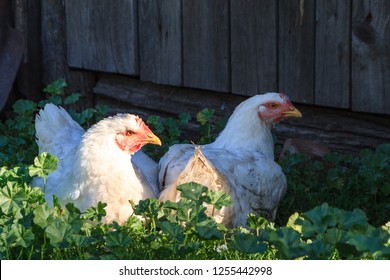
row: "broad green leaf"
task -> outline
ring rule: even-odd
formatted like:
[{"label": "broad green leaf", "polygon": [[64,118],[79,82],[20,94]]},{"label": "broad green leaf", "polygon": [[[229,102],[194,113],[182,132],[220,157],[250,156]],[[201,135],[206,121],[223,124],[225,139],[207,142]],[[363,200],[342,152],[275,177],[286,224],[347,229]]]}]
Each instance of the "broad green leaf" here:
[{"label": "broad green leaf", "polygon": [[67,236],[67,241],[73,246],[82,247],[86,247],[94,242],[94,239],[83,235],[77,234],[71,234],[68,238]]},{"label": "broad green leaf", "polygon": [[301,234],[302,232],[302,224],[297,224],[296,221],[300,219],[300,220],[304,219],[298,215],[300,214],[296,212],[290,216],[286,226],[289,227],[290,227],[296,231]]},{"label": "broad green leaf", "polygon": [[210,191],[208,194],[210,198],[210,204],[212,204],[215,208],[219,210],[223,207],[227,207],[232,205],[232,201],[229,195],[226,193],[222,191]]},{"label": "broad green leaf", "polygon": [[218,229],[217,225],[215,221],[211,219],[208,220],[204,221],[203,221],[198,224],[195,228],[196,233],[201,237],[207,240],[212,239],[219,239],[219,240],[223,239],[224,236],[223,235]]},{"label": "broad green leaf", "polygon": [[62,247],[66,246],[66,237],[70,235],[72,232],[72,226],[61,221],[57,218],[57,219],[52,220],[48,226],[46,227],[45,232],[47,236],[50,240],[50,244],[51,244],[56,247]]},{"label": "broad green leaf", "polygon": [[79,209],[75,207],[72,203],[68,203],[65,207],[67,209],[62,212],[62,213],[60,217],[61,221],[65,223],[70,225],[73,233],[78,233],[82,227],[84,222],[81,218],[81,214]]},{"label": "broad green leaf", "polygon": [[[390,236],[390,221],[389,221],[384,225],[380,227],[385,231],[387,231]],[[388,245],[390,245],[390,238],[389,241]]]},{"label": "broad green leaf", "polygon": [[87,209],[86,210],[82,215],[83,218],[87,220],[92,219],[92,220],[101,221],[101,219],[107,214],[104,208],[108,205],[106,203],[98,202],[97,206],[95,207],[91,207]]},{"label": "broad green leaf", "polygon": [[207,108],[205,108],[198,112],[196,116],[197,121],[201,124],[204,125],[210,121],[215,111],[215,110]]},{"label": "broad green leaf", "polygon": [[179,120],[181,124],[185,124],[189,122],[191,120],[191,116],[189,114],[185,113],[181,113],[180,115],[179,113]]},{"label": "broad green leaf", "polygon": [[355,209],[352,211],[344,211],[340,209],[335,209],[335,211],[339,212],[338,217],[342,228],[347,230],[349,229],[353,229],[357,230],[358,229],[362,231],[366,229],[368,225],[368,220],[366,215],[365,212],[360,209]]},{"label": "broad green leaf", "polygon": [[32,113],[36,108],[36,103],[33,102],[29,100],[19,100],[14,103],[13,108],[14,112],[20,114],[24,114],[22,113],[28,112]]},{"label": "broad green leaf", "polygon": [[139,201],[138,205],[135,206],[135,214],[138,215],[145,215],[149,217],[153,216],[157,216],[157,214],[162,204],[158,199],[154,198],[149,198],[151,199],[147,199]]},{"label": "broad green leaf", "polygon": [[48,224],[48,220],[49,218],[53,213],[53,209],[52,209],[47,206],[47,204],[37,206],[34,210],[34,223],[41,227],[42,228],[46,228]]},{"label": "broad green leaf", "polygon": [[238,233],[233,235],[231,242],[229,244],[233,249],[246,253],[261,253],[266,251],[267,249],[267,245],[259,240],[259,238],[253,235],[245,233]]},{"label": "broad green leaf", "polygon": [[1,211],[5,214],[10,215],[8,214],[14,213],[19,210],[23,207],[23,201],[26,201],[28,198],[28,196],[22,188],[13,186],[12,182],[7,182],[7,185],[1,188],[0,189],[0,205]]},{"label": "broad green leaf", "polygon": [[189,183],[184,184],[177,186],[177,190],[181,191],[181,197],[197,202],[207,202],[209,203],[210,201],[206,199],[206,194],[208,190],[208,188],[197,183],[191,182]]},{"label": "broad green leaf", "polygon": [[85,109],[85,110],[81,112],[81,114],[84,120],[88,120],[92,118],[96,112],[96,109],[92,108],[89,108]]},{"label": "broad green leaf", "polygon": [[281,227],[274,230],[267,229],[262,233],[261,238],[273,245],[274,245],[283,259],[294,259],[302,257],[307,254],[307,244],[301,240],[301,235],[291,228],[285,227]]},{"label": "broad green leaf", "polygon": [[64,99],[64,104],[67,105],[76,103],[79,99],[81,95],[80,93],[74,93],[68,96]]},{"label": "broad green leaf", "polygon": [[58,158],[46,152],[42,153],[34,159],[34,164],[29,167],[29,175],[33,177],[34,176],[45,177],[51,173],[57,170],[58,166]]},{"label": "broad green leaf", "polygon": [[119,232],[115,231],[117,232],[109,232],[105,237],[106,245],[110,247],[127,247],[131,245],[132,241],[131,237],[125,233],[123,232]]},{"label": "broad green leaf", "polygon": [[35,237],[31,229],[27,229],[23,226],[19,224],[13,224],[11,227],[10,235],[13,235],[15,239],[14,242],[13,246],[20,246],[24,248],[26,248],[30,246]]},{"label": "broad green leaf", "polygon": [[163,207],[169,209],[177,210],[179,207],[179,206],[177,202],[173,202],[169,200],[164,202],[163,203]]},{"label": "broad green leaf", "polygon": [[251,214],[248,215],[247,219],[247,223],[249,226],[251,228],[257,231],[258,231],[261,229],[265,229],[266,227],[269,223],[266,219],[260,216],[255,215],[251,213]]},{"label": "broad green leaf", "polygon": [[43,91],[51,94],[58,95],[63,95],[64,93],[64,87],[68,86],[67,85],[67,82],[63,79],[58,79],[46,86]]},{"label": "broad green leaf", "polygon": [[175,239],[175,240],[180,242],[183,241],[184,237],[184,230],[179,224],[173,223],[166,221],[162,221],[164,222],[159,223],[159,225],[162,231],[168,235],[170,239]]},{"label": "broad green leaf", "polygon": [[48,98],[49,102],[54,104],[57,105],[62,105],[62,101],[61,96],[57,95],[52,95],[54,96],[51,96]]}]

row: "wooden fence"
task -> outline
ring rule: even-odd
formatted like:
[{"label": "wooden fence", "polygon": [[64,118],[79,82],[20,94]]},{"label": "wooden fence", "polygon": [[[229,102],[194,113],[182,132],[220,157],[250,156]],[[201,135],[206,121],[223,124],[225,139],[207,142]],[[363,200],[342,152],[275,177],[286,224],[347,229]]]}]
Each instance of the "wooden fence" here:
[{"label": "wooden fence", "polygon": [[75,68],[137,76],[143,81],[245,95],[268,91],[284,91],[296,102],[376,113],[389,114],[390,96],[390,1],[384,0],[278,0],[114,0],[65,0],[66,38],[67,60],[68,65]]}]

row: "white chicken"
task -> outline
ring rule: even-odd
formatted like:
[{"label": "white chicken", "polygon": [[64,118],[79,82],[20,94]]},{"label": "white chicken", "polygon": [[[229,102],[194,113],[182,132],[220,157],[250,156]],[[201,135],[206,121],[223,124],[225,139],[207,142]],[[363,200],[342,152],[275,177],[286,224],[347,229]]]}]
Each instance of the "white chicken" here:
[{"label": "white chicken", "polygon": [[221,222],[228,226],[245,226],[248,213],[253,213],[264,216],[274,221],[278,205],[285,193],[287,186],[286,179],[281,168],[274,160],[274,146],[271,129],[275,124],[287,117],[302,117],[300,111],[294,107],[286,95],[279,93],[267,93],[249,98],[237,106],[224,129],[214,142],[200,147],[201,154],[192,144],[179,144],[172,146],[159,162],[159,180],[161,193],[159,198],[164,201],[168,200],[177,201],[180,197],[180,192],[176,190],[177,185],[191,181],[205,185],[214,190],[222,190],[228,193],[232,199],[232,206],[213,213],[216,221]]},{"label": "white chicken", "polygon": [[[102,120],[86,131],[77,123],[70,116],[63,108],[48,103],[38,114],[35,122],[37,143],[39,148],[39,153],[47,152],[56,156],[59,160],[58,170],[48,175],[45,193],[45,197],[50,204],[54,195],[58,196],[61,205],[71,202],[83,212],[89,207],[94,206],[100,201],[107,203],[104,222],[108,223],[114,221],[124,223],[133,212],[129,199],[136,203],[140,200],[158,196],[157,184],[153,184],[153,178],[149,178],[142,173],[143,166],[132,166],[131,157],[147,143],[161,145],[160,139],[156,136],[152,132],[139,117],[129,114],[119,114]],[[139,164],[148,163],[152,165],[144,168],[154,169],[153,161],[144,154],[137,156]],[[43,181],[38,178],[34,178],[33,184],[38,185],[43,189]]]}]

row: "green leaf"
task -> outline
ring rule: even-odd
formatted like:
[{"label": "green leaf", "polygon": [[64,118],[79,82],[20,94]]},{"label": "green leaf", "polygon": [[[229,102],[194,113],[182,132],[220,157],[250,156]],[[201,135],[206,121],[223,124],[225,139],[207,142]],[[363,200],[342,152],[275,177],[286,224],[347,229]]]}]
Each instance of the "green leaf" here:
[{"label": "green leaf", "polygon": [[89,120],[90,119],[95,115],[96,111],[96,109],[92,108],[88,108],[84,110],[81,113],[81,114],[85,120]]},{"label": "green leaf", "polygon": [[65,239],[72,233],[72,226],[61,221],[57,218],[50,222],[50,223],[45,230],[45,232],[47,236],[50,240],[50,244],[51,244],[56,247],[62,247],[66,246],[67,243]]},{"label": "green leaf", "polygon": [[216,239],[220,240],[223,239],[224,235],[219,231],[217,225],[215,221],[211,219],[200,222],[195,228],[195,230],[198,235],[204,239],[208,240],[212,239]]},{"label": "green leaf", "polygon": [[52,172],[56,171],[58,167],[58,161],[57,157],[46,152],[45,152],[43,153],[42,153],[34,159],[34,164],[29,167],[29,175],[33,177],[34,176],[45,177]]},{"label": "green leaf", "polygon": [[300,220],[304,219],[298,215],[300,214],[296,212],[289,217],[289,218],[286,226],[291,228],[298,232],[298,233],[302,234],[302,224],[297,224],[296,221],[300,219]]},{"label": "green leaf", "polygon": [[8,215],[14,213],[24,207],[23,202],[27,200],[28,199],[28,195],[26,193],[22,188],[18,187],[14,187],[11,182],[7,182],[6,186],[2,188],[0,188],[0,206],[1,210],[3,213]]},{"label": "green leaf", "polygon": [[210,200],[208,196],[208,201],[207,201],[206,194],[208,190],[208,188],[200,184],[192,182],[188,183],[187,183],[177,186],[177,190],[181,191],[181,197],[197,202],[208,202],[209,204]]},{"label": "green leaf", "polygon": [[71,234],[68,238],[67,236],[67,240],[72,246],[81,247],[87,247],[87,246],[92,244],[94,240],[93,238],[90,238],[86,236],[78,234]]},{"label": "green leaf", "polygon": [[173,239],[179,242],[182,242],[184,239],[184,230],[179,224],[173,223],[166,221],[162,221],[164,222],[160,222],[159,225],[162,231],[167,234],[170,238],[171,239]]},{"label": "green leaf", "polygon": [[247,222],[250,228],[257,230],[257,231],[261,229],[265,229],[268,224],[269,224],[268,220],[260,216],[257,216],[251,213],[252,214],[249,214],[247,218]]},{"label": "green leaf", "polygon": [[372,252],[372,253],[383,250],[385,246],[384,246],[382,241],[379,238],[370,236],[359,235],[355,235],[349,239],[349,244],[354,246],[358,251],[363,252]]},{"label": "green leaf", "polygon": [[351,211],[344,211],[340,209],[335,210],[340,213],[337,214],[337,215],[339,219],[339,222],[343,229],[350,230],[348,229],[360,230],[364,230],[367,228],[368,224],[368,220],[366,215],[365,212],[360,209],[355,209]]},{"label": "green leaf", "polygon": [[147,199],[139,201],[138,205],[135,206],[135,211],[133,212],[137,215],[145,215],[148,217],[156,217],[162,204],[158,199],[154,198],[151,198]]},{"label": "green leaf", "polygon": [[76,103],[79,99],[81,95],[80,93],[74,93],[68,96],[64,99],[64,104],[67,105]]},{"label": "green leaf", "polygon": [[87,209],[86,210],[82,215],[83,218],[87,220],[101,221],[102,219],[106,214],[105,208],[107,205],[106,203],[98,202],[97,206],[95,207],[91,207]]},{"label": "green leaf", "polygon": [[197,121],[201,124],[204,125],[210,121],[215,111],[215,110],[207,108],[204,108],[204,109],[198,112],[196,116]]},{"label": "green leaf", "polygon": [[266,251],[267,249],[267,245],[259,240],[259,238],[251,234],[241,232],[233,235],[232,239],[229,244],[233,249],[246,253],[252,254],[253,253],[262,253]]},{"label": "green leaf", "polygon": [[132,240],[130,236],[127,234],[123,232],[109,232],[105,237],[105,241],[107,246],[112,247],[127,247],[131,245],[132,244]]},{"label": "green leaf", "polygon": [[13,106],[13,109],[15,113],[22,114],[28,112],[32,113],[36,108],[36,103],[33,102],[29,100],[19,100],[15,102]]},{"label": "green leaf", "polygon": [[81,217],[80,211],[79,209],[75,207],[73,203],[69,203],[65,205],[66,211],[63,211],[62,215],[60,217],[61,221],[67,224],[71,225],[72,231],[72,232],[77,233],[79,232],[82,227],[84,222]]},{"label": "green leaf", "polygon": [[54,96],[50,96],[48,99],[49,103],[52,103],[56,105],[62,105],[62,101],[61,96],[57,95],[52,95]]},{"label": "green leaf", "polygon": [[215,208],[219,210],[223,207],[227,207],[232,205],[232,201],[229,195],[226,193],[222,191],[210,191],[208,194],[210,198],[210,204],[212,204]]},{"label": "green leaf", "polygon": [[58,79],[46,86],[43,91],[54,95],[63,95],[64,93],[64,87],[68,86],[67,85],[66,81],[63,79]]},{"label": "green leaf", "polygon": [[20,246],[24,248],[26,248],[30,246],[35,237],[33,233],[31,228],[27,229],[23,226],[19,224],[13,224],[11,227],[10,235],[13,235],[15,239],[15,244],[14,242],[13,246]]},{"label": "green leaf", "polygon": [[189,114],[185,113],[182,113],[178,115],[180,124],[186,124],[191,120],[191,116]]},{"label": "green leaf", "polygon": [[306,255],[308,250],[307,248],[307,244],[301,240],[301,235],[291,228],[283,227],[273,229],[267,229],[262,233],[261,238],[273,245],[278,251],[282,259],[294,259],[299,258]]},{"label": "green leaf", "polygon": [[45,228],[48,226],[48,222],[49,218],[53,213],[53,209],[49,208],[47,205],[47,204],[37,206],[34,210],[34,223],[44,229]]}]

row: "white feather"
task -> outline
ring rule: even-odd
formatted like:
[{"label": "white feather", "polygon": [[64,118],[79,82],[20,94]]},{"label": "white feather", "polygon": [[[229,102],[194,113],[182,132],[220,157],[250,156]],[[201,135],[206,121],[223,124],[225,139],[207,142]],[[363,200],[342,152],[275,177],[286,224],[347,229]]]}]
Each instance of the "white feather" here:
[{"label": "white feather", "polygon": [[[123,224],[133,212],[129,200],[137,203],[142,199],[156,197],[156,191],[148,184],[143,185],[131,162],[131,154],[120,150],[114,139],[117,133],[127,128],[136,126],[135,116],[128,114],[120,114],[103,120],[91,127],[88,131],[84,131],[69,115],[64,109],[48,103],[36,118],[36,135],[40,153],[49,152],[59,158],[59,169],[48,176],[45,196],[48,202],[52,203],[52,196],[57,195],[62,205],[71,202],[82,211],[96,204],[100,201],[107,203],[105,222],[116,221]],[[34,179],[33,184],[38,185],[43,189],[43,182],[39,179]],[[153,168],[149,168],[146,172],[149,176],[148,180],[152,181],[156,173],[147,173]],[[137,168],[142,170],[141,166]]]}]

